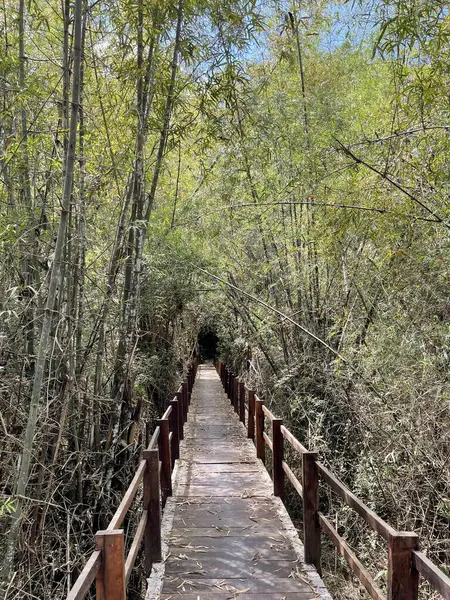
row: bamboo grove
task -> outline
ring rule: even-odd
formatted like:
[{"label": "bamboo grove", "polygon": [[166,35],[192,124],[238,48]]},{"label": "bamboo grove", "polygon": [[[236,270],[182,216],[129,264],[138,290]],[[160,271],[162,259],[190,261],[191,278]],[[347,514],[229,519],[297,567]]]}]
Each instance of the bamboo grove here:
[{"label": "bamboo grove", "polygon": [[[218,336],[220,356],[265,397],[293,431],[321,456],[378,514],[397,528],[418,531],[430,557],[445,570],[449,563],[449,228],[449,19],[445,6],[433,1],[355,3],[176,0],[72,1],[4,0],[0,8],[0,441],[0,521],[3,589],[6,598],[63,598],[78,574],[94,532],[109,520],[154,424],[184,372],[192,344],[202,330]],[[350,522],[345,508],[332,496],[320,499],[337,524],[343,523],[350,543],[365,548],[376,579],[383,583],[382,550],[360,522]],[[337,598],[362,598],[338,559],[330,552],[326,581]],[[135,578],[135,596],[141,598],[143,581]]]}]

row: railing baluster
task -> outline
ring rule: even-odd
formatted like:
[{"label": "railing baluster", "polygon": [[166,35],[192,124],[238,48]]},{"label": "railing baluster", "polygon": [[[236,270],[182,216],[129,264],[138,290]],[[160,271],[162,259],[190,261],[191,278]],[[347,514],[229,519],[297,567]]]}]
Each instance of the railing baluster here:
[{"label": "railing baluster", "polygon": [[187,375],[188,393],[188,406],[190,405],[192,390],[192,369],[193,368],[189,367]]},{"label": "railing baluster", "polygon": [[171,400],[170,404],[172,408],[171,417],[172,444],[171,453],[172,465],[172,469],[176,459],[179,459],[180,455],[179,444],[180,446],[180,429],[179,408],[179,404],[178,393],[177,398]]},{"label": "railing baluster", "polygon": [[412,555],[412,551],[418,549],[419,541],[417,534],[410,532],[395,532],[389,536],[388,545],[388,575],[387,596],[388,600],[418,600],[418,592],[419,574],[413,566]]},{"label": "railing baluster", "polygon": [[274,495],[282,498],[284,494],[284,472],[283,468],[284,452],[284,439],[281,431],[282,421],[281,419],[273,419],[272,422],[273,446],[273,475]]},{"label": "railing baluster", "polygon": [[184,414],[183,395],[182,388],[181,386],[181,391],[177,391],[176,393],[176,397],[178,402],[178,419],[179,439],[180,441],[184,439]]},{"label": "railing baluster", "polygon": [[321,534],[319,517],[318,512],[318,502],[319,498],[318,481],[319,483],[317,464],[316,465],[317,453],[313,452],[304,452],[302,455],[302,473],[303,495],[303,516],[304,540],[305,562],[314,565],[319,573],[321,573]]},{"label": "railing baluster", "polygon": [[249,407],[248,418],[248,424],[247,428],[248,432],[248,437],[254,441],[255,439],[255,392],[252,390],[248,390],[248,403]]},{"label": "railing baluster", "polygon": [[239,386],[239,417],[241,422],[245,425],[245,383],[240,381]]},{"label": "railing baluster", "polygon": [[185,379],[182,384],[183,388],[182,390],[183,396],[183,423],[186,423],[188,414],[188,384],[187,379]]},{"label": "railing baluster", "polygon": [[255,411],[256,433],[256,448],[257,458],[261,459],[264,464],[265,462],[265,443],[263,435],[264,431],[264,413],[262,408],[263,404],[264,404],[262,400],[258,399],[255,402]]},{"label": "railing baluster", "polygon": [[239,391],[239,382],[237,377],[234,378],[233,395],[233,405],[234,411],[237,415],[238,413]]},{"label": "railing baluster", "polygon": [[124,534],[123,530],[107,530],[96,532],[96,540],[97,550],[100,550],[102,554],[101,565],[96,577],[96,600],[126,600],[125,575],[125,565]]},{"label": "railing baluster", "polygon": [[162,503],[163,509],[166,503],[167,497],[172,495],[171,468],[170,443],[169,436],[169,423],[168,419],[158,419],[157,424],[160,428],[160,434],[158,440],[160,458],[162,463],[161,474]]},{"label": "railing baluster", "polygon": [[161,534],[161,512],[160,489],[159,464],[159,451],[156,449],[145,450],[143,456],[147,463],[147,468],[144,475],[144,507],[148,512],[148,518],[144,536],[145,544],[145,571],[147,576],[150,575],[152,563],[162,561]]}]

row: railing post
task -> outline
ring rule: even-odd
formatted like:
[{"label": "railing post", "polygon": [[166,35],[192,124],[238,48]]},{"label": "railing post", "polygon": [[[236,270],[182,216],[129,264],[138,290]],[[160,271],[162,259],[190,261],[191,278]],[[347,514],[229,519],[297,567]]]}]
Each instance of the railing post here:
[{"label": "railing post", "polygon": [[170,404],[172,408],[171,416],[171,427],[170,427],[172,434],[171,458],[172,462],[172,469],[176,459],[179,459],[180,455],[179,449],[180,441],[180,431],[179,427],[180,423],[179,416],[179,405],[178,394],[177,398],[170,401]]},{"label": "railing post", "polygon": [[188,384],[186,378],[183,382],[182,386],[183,400],[183,423],[186,423],[188,414]]},{"label": "railing post", "polygon": [[388,600],[418,600],[418,591],[419,575],[413,565],[412,558],[412,551],[418,549],[419,545],[419,539],[416,533],[410,532],[397,532],[389,535],[388,546],[388,575],[387,596]]},{"label": "railing post", "polygon": [[263,435],[264,431],[264,413],[262,407],[264,402],[258,398],[255,402],[255,411],[256,433],[256,448],[257,458],[261,459],[264,464],[265,462],[265,443]]},{"label": "railing post", "polygon": [[192,392],[192,369],[193,368],[189,367],[187,375],[188,391],[188,405],[190,405],[191,396]]},{"label": "railing post", "polygon": [[304,452],[302,455],[302,472],[303,494],[303,512],[304,544],[305,562],[314,565],[319,573],[321,573],[321,533],[318,512],[319,491],[318,484],[319,481],[316,461],[317,457],[317,453],[313,452]]},{"label": "railing post", "polygon": [[176,391],[176,396],[178,403],[178,421],[179,435],[179,439],[180,441],[184,439],[184,427],[183,429],[184,421],[184,413],[183,398],[182,385],[180,391]]},{"label": "railing post", "polygon": [[144,507],[147,511],[147,522],[144,535],[145,553],[145,571],[147,576],[150,575],[152,563],[162,561],[161,532],[161,514],[160,491],[159,462],[159,453],[157,448],[143,451],[143,456],[147,463],[144,475],[144,486],[143,493]]},{"label": "railing post", "polygon": [[161,473],[162,504],[163,508],[166,503],[167,497],[172,495],[171,466],[170,444],[169,435],[169,419],[158,419],[157,424],[160,428],[160,433],[158,439],[159,453],[162,464]]},{"label": "railing post", "polygon": [[232,371],[228,371],[228,382],[227,387],[228,389],[227,394],[232,404],[232,398],[233,380],[233,376],[231,372]]},{"label": "railing post", "polygon": [[281,419],[273,419],[272,422],[273,446],[273,473],[274,495],[282,498],[284,494],[284,472],[283,468],[284,452],[284,439],[281,431],[282,421]]},{"label": "railing post", "polygon": [[248,418],[248,437],[254,441],[255,439],[255,392],[252,390],[248,390],[248,403],[249,407]]},{"label": "railing post", "polygon": [[240,381],[239,386],[239,418],[241,422],[245,425],[245,383]]},{"label": "railing post", "polygon": [[123,530],[107,530],[96,532],[96,543],[97,549],[102,551],[101,566],[96,577],[96,600],[126,600],[125,571],[125,563],[124,534]]},{"label": "railing post", "polygon": [[234,378],[233,395],[233,405],[234,411],[237,415],[238,413],[239,393],[239,382],[237,377]]}]

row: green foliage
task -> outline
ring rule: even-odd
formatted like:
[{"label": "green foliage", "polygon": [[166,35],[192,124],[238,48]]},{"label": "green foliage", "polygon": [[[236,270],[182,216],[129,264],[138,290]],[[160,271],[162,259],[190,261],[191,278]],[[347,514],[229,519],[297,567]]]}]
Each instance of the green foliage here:
[{"label": "green foliage", "polygon": [[10,497],[0,497],[0,519],[5,517],[13,513],[15,509],[15,499]]}]

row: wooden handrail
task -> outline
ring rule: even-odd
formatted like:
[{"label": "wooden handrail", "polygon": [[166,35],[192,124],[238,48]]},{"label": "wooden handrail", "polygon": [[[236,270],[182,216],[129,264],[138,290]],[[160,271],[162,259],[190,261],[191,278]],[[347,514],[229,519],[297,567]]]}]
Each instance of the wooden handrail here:
[{"label": "wooden handrail", "polygon": [[263,432],[263,438],[265,443],[269,448],[272,452],[273,450],[273,445],[272,441],[266,432]]},{"label": "wooden handrail", "polygon": [[321,463],[317,461],[317,467],[321,476],[328,484],[345,502],[349,506],[355,510],[366,522],[370,527],[388,541],[392,535],[397,531],[389,525],[374,512],[370,509],[352,492],[329,470]]},{"label": "wooden handrail", "polygon": [[301,453],[308,451],[306,447],[301,444],[289,430],[287,430],[285,426],[282,426],[281,429],[282,434],[284,438],[285,439],[289,442],[294,449]]},{"label": "wooden handrail", "polygon": [[125,578],[127,584],[128,582],[133,568],[144,536],[148,518],[148,511],[144,510],[141,517],[128,555],[126,560],[125,567]]},{"label": "wooden handrail", "polygon": [[172,411],[172,407],[170,404],[168,407],[161,418],[163,420],[168,419],[170,416]]},{"label": "wooden handrail", "polygon": [[263,406],[263,411],[265,415],[266,416],[268,417],[270,421],[272,421],[277,418],[275,416],[264,404]]},{"label": "wooden handrail", "polygon": [[[161,549],[161,499],[164,504],[166,498],[172,494],[171,475],[175,459],[179,457],[179,443],[183,435],[183,426],[187,419],[190,398],[198,367],[198,358],[194,352],[191,365],[186,376],[157,425],[130,484],[123,497],[106,530],[96,533],[97,548],[90,556],[77,580],[67,595],[66,600],[83,600],[96,580],[97,597],[102,599],[111,597],[126,600],[126,587],[143,541],[145,542],[145,553],[146,573],[150,573],[152,563],[162,560]],[[143,487],[143,507],[142,514],[132,539],[130,550],[125,560],[124,550],[124,534],[120,528],[135,498],[141,483]],[[115,582],[114,595],[108,587],[111,581]],[[164,478],[161,487],[160,472]]]},{"label": "wooden handrail", "polygon": [[303,499],[303,490],[302,485],[293,472],[289,466],[285,461],[282,461],[282,464],[284,472],[292,485],[302,499]]},{"label": "wooden handrail", "polygon": [[80,575],[71,589],[66,600],[83,600],[85,596],[88,592],[91,586],[94,581],[101,566],[101,550],[96,550],[91,555],[84,567]]},{"label": "wooden handrail", "polygon": [[450,578],[440,569],[423,553],[416,550],[412,552],[413,564],[415,568],[430,585],[443,596],[444,600],[450,600]]},{"label": "wooden handrail", "polygon": [[129,509],[136,495],[138,489],[143,477],[146,465],[145,460],[141,460],[132,481],[125,494],[120,504],[112,518],[107,528],[109,530],[119,529],[122,524]]},{"label": "wooden handrail", "polygon": [[386,597],[378,587],[369,572],[365,568],[353,552],[347,542],[338,534],[336,530],[330,522],[323,514],[319,512],[319,519],[321,528],[329,537],[338,550],[341,555],[345,558],[351,569],[357,576],[359,580],[372,598],[376,600],[386,600]]},{"label": "wooden handrail", "polygon": [[157,447],[160,433],[160,428],[161,427],[157,426],[154,431],[150,440],[150,442],[147,449],[152,449]]},{"label": "wooden handrail", "polygon": [[[385,596],[346,542],[327,518],[318,509],[318,491],[319,479],[323,480],[337,494],[341,497],[345,504],[357,512],[373,530],[383,537],[388,543],[388,565],[387,600],[414,600],[418,600],[418,577],[419,573],[446,600],[450,600],[450,578],[424,554],[418,550],[418,537],[415,533],[397,531],[382,519],[363,502],[337,477],[317,459],[317,455],[309,451],[275,416],[253,390],[245,386],[244,388],[248,396],[248,421],[248,435],[255,443],[257,457],[265,463],[265,445],[272,451],[274,482],[274,495],[282,495],[283,483],[279,476],[280,469],[303,500],[303,516],[305,560],[315,564],[320,574],[320,529],[324,532],[331,540],[369,594],[375,600],[386,600]],[[302,482],[300,482],[284,459],[282,440],[287,441],[293,449],[299,453],[302,458]],[[217,369],[225,390],[233,405],[235,401],[236,378],[223,362],[218,361]],[[276,445],[265,430],[265,416],[272,424]]]}]

